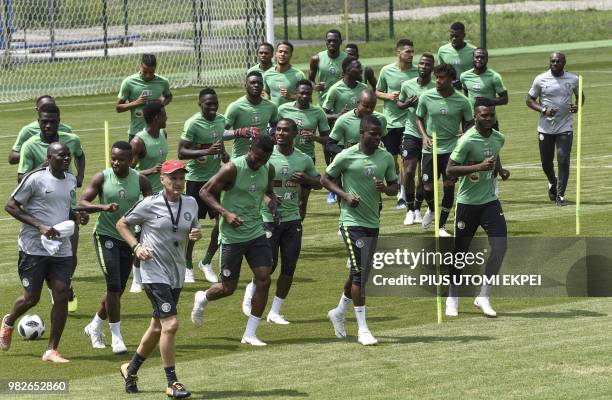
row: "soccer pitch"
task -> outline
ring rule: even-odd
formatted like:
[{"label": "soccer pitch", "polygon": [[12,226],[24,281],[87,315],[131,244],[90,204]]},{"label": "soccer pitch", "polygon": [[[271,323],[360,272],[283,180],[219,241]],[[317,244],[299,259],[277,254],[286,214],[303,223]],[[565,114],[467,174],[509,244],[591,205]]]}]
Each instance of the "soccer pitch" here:
[{"label": "soccer pitch", "polygon": [[[336,339],[325,313],[336,306],[347,271],[345,250],[337,234],[338,209],[325,204],[325,193],[313,191],[304,228],[302,252],[291,291],[282,309],[291,325],[285,326],[262,323],[257,335],[269,345],[265,348],[253,348],[239,344],[245,321],[240,308],[244,285],[252,275],[244,265],[239,290],[231,297],[208,305],[203,328],[195,328],[188,319],[195,291],[209,286],[196,270],[197,282],[184,287],[179,306],[180,326],[177,337],[177,371],[179,379],[193,392],[192,398],[221,399],[507,399],[608,398],[612,392],[610,357],[612,346],[610,339],[612,304],[607,299],[527,298],[496,299],[493,291],[492,303],[500,316],[495,320],[487,319],[464,297],[458,318],[437,325],[435,298],[368,298],[368,325],[381,344],[367,349],[356,342],[356,325],[351,311],[347,316],[347,340]],[[123,295],[122,333],[131,354],[116,356],[108,349],[94,351],[82,330],[95,313],[106,285],[94,256],[91,235],[95,218],[81,230],[79,261],[74,286],[79,302],[79,312],[70,315],[60,345],[61,353],[72,361],[66,365],[53,365],[42,362],[49,326],[43,340],[26,342],[15,333],[11,351],[0,354],[0,379],[69,379],[69,398],[162,398],[165,381],[157,350],[139,371],[141,395],[126,396],[118,365],[129,360],[149,322],[151,306],[144,293]],[[507,136],[501,159],[513,175],[499,187],[510,236],[558,237],[575,235],[575,148],[567,194],[569,205],[560,209],[547,199],[546,181],[540,167],[536,132],[537,114],[526,107],[524,99],[534,77],[547,68],[548,53],[490,57],[489,67],[501,74],[509,91],[510,105],[498,108],[501,130]],[[607,94],[611,87],[611,49],[567,51],[567,70],[583,75],[586,103],[583,114],[582,233],[586,236],[611,236],[610,211],[612,158],[610,148]],[[72,126],[81,137],[87,160],[86,181],[104,167],[103,120],[109,120],[112,141],[125,139],[129,115],[114,113],[115,95],[58,99],[62,121]],[[0,252],[5,255],[0,263],[0,312],[5,315],[22,289],[16,272],[18,223],[5,213],[1,218]],[[170,157],[175,157],[182,123],[197,111],[197,88],[174,90],[174,101],[167,107]],[[36,119],[31,102],[0,105],[0,116],[3,122],[1,154],[7,154],[20,127]],[[395,209],[395,198],[385,198],[380,233],[406,237],[425,234],[419,226],[403,227],[404,212]],[[0,197],[6,200],[16,185],[16,167],[1,164]],[[220,112],[244,92],[239,88],[220,90]],[[30,313],[40,314],[49,325],[49,295],[44,291],[40,303]],[[203,252],[210,230],[210,221],[203,221],[205,240],[197,243],[194,258]],[[318,145],[317,168],[323,172],[323,158]],[[105,327],[107,345],[111,337]]]}]

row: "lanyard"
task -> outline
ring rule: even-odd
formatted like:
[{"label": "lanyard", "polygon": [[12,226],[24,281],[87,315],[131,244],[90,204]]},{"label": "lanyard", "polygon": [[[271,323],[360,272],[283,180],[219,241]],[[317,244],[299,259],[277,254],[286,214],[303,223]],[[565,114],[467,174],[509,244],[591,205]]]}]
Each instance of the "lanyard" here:
[{"label": "lanyard", "polygon": [[182,203],[182,195],[179,199],[179,204],[176,222],[170,206],[165,194],[162,194],[169,213],[172,225],[172,229],[173,233],[178,231],[178,226],[180,218]]}]

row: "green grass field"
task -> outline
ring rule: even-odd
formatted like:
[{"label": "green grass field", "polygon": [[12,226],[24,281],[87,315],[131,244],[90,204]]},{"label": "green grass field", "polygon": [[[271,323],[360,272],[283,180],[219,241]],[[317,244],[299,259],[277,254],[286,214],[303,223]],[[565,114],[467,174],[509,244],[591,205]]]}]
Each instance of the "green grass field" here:
[{"label": "green grass field", "polygon": [[[291,325],[279,326],[262,323],[257,335],[270,346],[256,349],[239,345],[246,320],[240,310],[242,290],[251,273],[245,268],[241,277],[241,288],[234,296],[209,305],[204,327],[197,330],[188,319],[195,291],[208,286],[198,274],[198,283],[184,287],[179,307],[180,328],[177,340],[177,370],[179,378],[194,392],[194,398],[217,399],[345,399],[606,399],[612,393],[610,358],[612,347],[609,337],[612,307],[608,299],[520,298],[492,300],[500,316],[497,320],[486,319],[471,306],[470,299],[462,299],[460,318],[437,325],[435,298],[368,298],[368,321],[373,334],[381,340],[379,347],[365,348],[356,342],[356,323],[349,313],[347,324],[348,340],[336,340],[325,312],[336,305],[346,273],[344,249],[336,234],[338,209],[325,205],[323,192],[313,192],[304,231],[303,248],[293,288],[282,310]],[[501,199],[511,236],[574,236],[575,167],[572,171],[567,196],[570,206],[559,209],[548,201],[544,176],[539,165],[536,132],[537,114],[525,107],[524,100],[533,78],[547,67],[547,53],[492,57],[490,67],[501,73],[510,92],[510,104],[499,109],[501,127],[507,138],[502,157],[513,176],[501,186]],[[43,378],[70,379],[70,398],[108,399],[125,397],[117,368],[131,356],[114,356],[109,349],[93,351],[82,330],[92,317],[105,286],[90,243],[93,220],[82,231],[75,285],[80,310],[69,317],[59,350],[73,362],[65,365],[48,365],[39,360],[47,341],[25,342],[16,335],[10,352],[0,354],[0,378],[30,379]],[[583,151],[582,232],[588,236],[612,236],[609,219],[612,190],[608,177],[610,162],[607,94],[610,87],[611,49],[567,51],[568,69],[584,76],[587,103],[583,115]],[[63,120],[80,133],[87,156],[87,178],[104,167],[103,120],[110,121],[112,140],[125,139],[129,115],[114,113],[114,95],[59,99]],[[18,224],[5,213],[1,218],[0,253],[5,254],[0,264],[0,312],[4,314],[21,291],[16,269]],[[122,331],[129,350],[134,351],[150,317],[150,305],[145,295],[124,294]],[[32,102],[0,105],[3,130],[0,154],[7,154],[19,128],[35,118]],[[174,156],[182,123],[197,110],[196,88],[176,90],[174,102],[168,107],[171,152]],[[162,398],[165,382],[158,351],[141,368],[139,385],[144,394],[128,398]],[[420,227],[401,226],[404,214],[394,209],[395,199],[385,199],[381,234],[424,235]],[[16,185],[14,166],[0,165],[0,197],[7,198]],[[33,311],[49,322],[49,296],[44,292],[40,303]],[[221,111],[243,91],[235,88],[221,91]],[[205,240],[196,246],[197,255],[203,251]],[[210,223],[205,221],[205,236],[210,232]],[[108,346],[111,335],[105,326]],[[321,155],[318,168],[323,171]]]}]

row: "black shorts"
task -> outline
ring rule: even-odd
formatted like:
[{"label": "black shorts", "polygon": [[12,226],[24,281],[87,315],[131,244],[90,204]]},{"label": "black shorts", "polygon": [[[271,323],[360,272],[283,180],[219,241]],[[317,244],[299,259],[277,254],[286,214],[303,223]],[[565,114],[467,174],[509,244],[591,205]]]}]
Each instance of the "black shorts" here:
[{"label": "black shorts", "polygon": [[177,306],[180,296],[181,288],[173,288],[169,285],[164,283],[143,283],[144,289],[151,303],[153,310],[152,314],[153,318],[166,318],[177,315]]},{"label": "black shorts", "polygon": [[[424,153],[422,159],[421,170],[422,168],[422,181],[424,184],[432,182],[432,178],[434,174],[433,167],[433,157],[432,153]],[[447,165],[450,158],[451,153],[444,154],[437,154],[438,168],[438,177],[442,176],[444,181],[456,181],[456,178],[447,176],[446,171]]]},{"label": "black shorts", "polygon": [[[198,219],[204,219],[207,215],[211,219],[215,219],[218,215],[218,213],[207,205],[200,197],[199,194],[200,189],[206,184],[206,182],[190,181],[186,181],[186,194],[191,197],[195,198],[198,205]],[[220,202],[220,195],[215,193],[214,197]]]},{"label": "black shorts", "polygon": [[98,262],[106,280],[107,292],[122,293],[124,290],[131,271],[134,258],[130,247],[125,241],[104,235],[100,235],[94,232],[93,237],[94,247]]},{"label": "black shorts", "polygon": [[302,235],[302,224],[300,220],[284,222],[277,225],[273,222],[265,223],[264,227],[266,234],[273,256],[273,268],[275,271],[278,261],[278,255],[280,250],[281,258],[281,274],[291,276],[295,275],[294,274],[301,249]]},{"label": "black shorts", "polygon": [[29,255],[22,251],[19,251],[18,266],[18,273],[25,290],[30,293],[40,293],[44,280],[48,283],[52,280],[57,280],[63,282],[68,286],[70,286],[73,267],[73,257],[58,257],[34,255]]},{"label": "black shorts", "polygon": [[340,228],[350,261],[350,276],[352,283],[362,287],[362,282],[367,282],[369,272],[374,251],[375,251],[379,232],[379,229],[355,226],[347,227],[341,226]]},{"label": "black shorts", "polygon": [[405,128],[391,128],[387,130],[387,135],[383,136],[381,139],[384,145],[386,150],[393,155],[397,155],[400,154],[400,150],[403,134]]},{"label": "black shorts", "polygon": [[411,135],[404,135],[401,146],[401,156],[403,160],[416,159],[420,161],[422,157],[422,139]]},{"label": "black shorts", "polygon": [[497,199],[488,203],[478,205],[474,205],[458,203],[456,207],[455,228],[455,238],[470,238],[474,236],[479,226],[483,228],[489,237],[503,237],[507,236],[507,227],[506,222],[500,202]]},{"label": "black shorts", "polygon": [[220,245],[221,251],[220,261],[221,263],[221,279],[226,281],[239,279],[243,255],[251,268],[264,267],[273,267],[273,257],[271,249],[265,234],[256,238],[246,242]]}]

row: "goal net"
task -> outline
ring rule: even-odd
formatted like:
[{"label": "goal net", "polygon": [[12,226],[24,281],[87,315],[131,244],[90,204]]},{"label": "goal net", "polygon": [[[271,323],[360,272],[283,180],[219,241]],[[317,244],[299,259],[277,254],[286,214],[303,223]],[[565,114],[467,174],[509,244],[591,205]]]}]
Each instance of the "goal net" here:
[{"label": "goal net", "polygon": [[0,0],[0,102],[11,102],[35,98],[45,93],[55,96],[88,95],[118,91],[123,78],[138,71],[141,53],[154,53],[158,59],[157,73],[169,79],[172,87],[198,85],[225,86],[239,83],[244,76],[244,70],[256,62],[256,45],[265,38],[265,0]]}]

